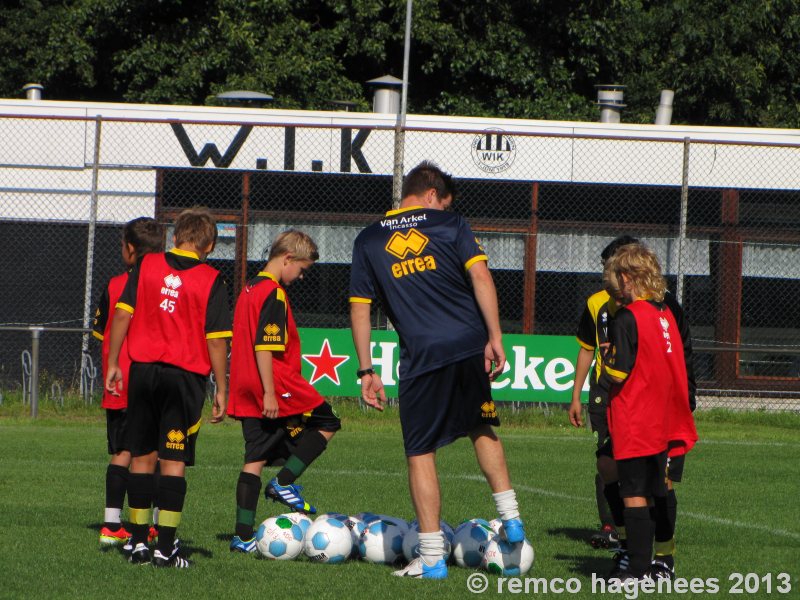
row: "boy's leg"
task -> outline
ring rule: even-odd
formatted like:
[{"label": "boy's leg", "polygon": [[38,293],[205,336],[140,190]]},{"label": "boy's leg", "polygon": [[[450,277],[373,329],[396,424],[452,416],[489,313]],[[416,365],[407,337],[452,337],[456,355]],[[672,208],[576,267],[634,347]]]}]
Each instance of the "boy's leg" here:
[{"label": "boy's leg", "polygon": [[469,433],[479,465],[493,493],[493,497],[508,540],[512,542],[521,542],[525,537],[523,525],[521,521],[515,492],[512,487],[506,462],[502,443],[490,425],[483,424],[476,427]]},{"label": "boy's leg", "polygon": [[286,459],[286,463],[276,475],[277,483],[282,486],[287,486],[293,484],[311,464],[315,460],[326,450],[328,442],[334,435],[334,431],[307,430],[303,433],[292,454]]},{"label": "boy's leg", "polygon": [[[265,460],[245,464],[238,477],[236,492],[236,514],[235,535],[237,539],[233,542],[241,542],[245,544],[253,539],[258,501],[262,485],[260,475],[265,464]],[[238,545],[232,542],[231,551],[239,550]]]},{"label": "boy's leg", "polygon": [[655,523],[653,519],[645,497],[628,497],[624,499],[626,507],[624,511],[627,537],[627,545],[629,560],[628,570],[636,577],[642,577],[649,568],[652,554]]},{"label": "boy's leg", "polygon": [[167,460],[161,459],[159,462],[161,471],[157,493],[159,506],[159,532],[157,548],[163,556],[169,557],[173,553],[176,530],[180,522],[186,494],[187,486],[185,476],[185,463],[181,461]]},{"label": "boy's leg", "polygon": [[589,421],[597,446],[597,472],[595,476],[595,494],[599,520],[601,525],[600,530],[592,534],[589,540],[590,545],[595,548],[613,548],[617,546],[619,540],[616,527],[622,524],[622,509],[620,509],[619,519],[615,519],[615,515],[608,503],[606,495],[606,485],[617,480],[616,469],[611,456],[604,456],[603,453],[610,440],[607,418],[607,392],[601,389],[592,379],[589,396],[590,400],[587,409]]},{"label": "boy's leg", "polygon": [[140,554],[136,552],[139,543],[146,546],[151,515],[152,500],[155,492],[153,474],[158,453],[153,452],[149,454],[132,458],[128,483],[128,498],[131,526],[131,543],[134,553],[131,557],[132,562],[149,562],[149,550]]},{"label": "boy's leg", "polygon": [[316,508],[305,501],[300,494],[300,488],[293,484],[315,460],[326,450],[328,443],[341,427],[341,421],[327,402],[323,402],[309,413],[288,417],[285,422],[286,435],[290,438],[294,436],[298,438],[296,443],[290,445],[291,453],[277,475],[267,485],[265,495],[269,498],[286,504],[295,510],[312,514],[316,513]]},{"label": "boy's leg", "polygon": [[106,477],[106,498],[104,514],[104,521],[100,536],[100,544],[113,544],[124,542],[130,535],[121,523],[121,515],[128,484],[129,469],[113,462],[107,466]]}]

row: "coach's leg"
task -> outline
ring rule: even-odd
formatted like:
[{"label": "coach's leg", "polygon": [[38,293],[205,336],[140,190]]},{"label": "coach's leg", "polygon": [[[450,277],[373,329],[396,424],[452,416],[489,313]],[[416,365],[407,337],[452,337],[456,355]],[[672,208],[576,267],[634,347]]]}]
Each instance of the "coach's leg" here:
[{"label": "coach's leg", "polygon": [[504,492],[512,489],[502,443],[490,425],[483,424],[476,427],[470,434],[470,438],[473,444],[478,463],[493,493]]},{"label": "coach's leg", "polygon": [[419,525],[420,532],[424,533],[440,531],[440,521],[441,499],[435,460],[435,452],[407,457],[410,494]]},{"label": "coach's leg", "polygon": [[507,539],[511,542],[521,542],[525,536],[524,529],[520,516],[515,492],[512,488],[502,443],[490,425],[486,424],[480,424],[470,432],[470,438],[473,444],[479,465],[492,491],[497,510],[504,527]]}]

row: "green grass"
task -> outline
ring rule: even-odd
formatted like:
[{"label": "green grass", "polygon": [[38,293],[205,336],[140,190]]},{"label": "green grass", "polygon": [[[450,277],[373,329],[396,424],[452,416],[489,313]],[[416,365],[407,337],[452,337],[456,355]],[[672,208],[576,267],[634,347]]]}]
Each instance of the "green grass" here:
[{"label": "green grass", "polygon": [[[0,598],[234,598],[438,598],[473,597],[465,586],[471,571],[451,567],[449,579],[438,583],[391,578],[389,567],[352,562],[337,566],[313,564],[307,561],[273,562],[228,553],[228,542],[233,529],[235,484],[241,465],[243,447],[239,425],[230,421],[201,429],[196,466],[188,474],[189,491],[179,534],[194,568],[185,572],[129,566],[116,549],[101,551],[96,541],[104,503],[105,421],[99,407],[69,406],[62,410],[43,405],[40,419],[33,421],[8,402],[0,408]],[[800,588],[800,519],[798,415],[745,417],[717,412],[696,415],[702,441],[688,458],[684,481],[678,489],[679,509],[677,567],[681,578],[719,579],[720,593],[727,592],[731,573],[791,573],[794,598]],[[526,526],[537,555],[531,577],[579,579],[583,592],[569,597],[591,598],[591,573],[605,574],[610,567],[607,554],[591,549],[584,541],[596,525],[593,491],[593,441],[587,431],[569,428],[562,410],[545,415],[535,410],[504,413],[501,431]],[[302,478],[310,499],[322,510],[352,513],[368,510],[413,519],[396,410],[393,406],[383,414],[360,411],[353,402],[337,401],[344,426],[327,451]],[[493,518],[495,509],[467,441],[462,440],[442,450],[438,459],[443,495],[443,518],[454,525],[469,517]],[[276,505],[259,502],[259,520],[280,512]],[[497,596],[497,578],[491,575],[489,596]]]}]

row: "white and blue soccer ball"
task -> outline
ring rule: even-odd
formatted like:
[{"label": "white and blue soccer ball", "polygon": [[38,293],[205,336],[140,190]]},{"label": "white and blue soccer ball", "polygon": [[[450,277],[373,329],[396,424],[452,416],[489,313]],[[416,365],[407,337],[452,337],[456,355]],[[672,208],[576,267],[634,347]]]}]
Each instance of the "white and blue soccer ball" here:
[{"label": "white and blue soccer ball", "polygon": [[259,525],[255,535],[258,551],[265,558],[277,560],[292,560],[298,557],[303,550],[304,532],[301,526],[285,515],[278,515],[267,519]]},{"label": "white and blue soccer ball", "polygon": [[304,537],[313,522],[311,518],[306,515],[306,514],[298,512],[294,512],[292,513],[285,513],[282,515],[290,520],[294,523],[300,526],[303,532]]},{"label": "white and blue soccer ball", "polygon": [[479,568],[489,542],[496,534],[485,519],[472,519],[459,525],[455,532],[452,544],[452,553],[455,563],[459,566],[469,568]]},{"label": "white and blue soccer ball", "polygon": [[359,549],[359,545],[360,537],[366,526],[366,523],[356,515],[350,515],[352,516],[347,516],[344,522],[350,531],[353,543],[352,558],[358,558],[360,554]]},{"label": "white and blue soccer ball", "polygon": [[331,564],[342,563],[351,556],[353,548],[353,540],[351,531],[342,519],[334,517],[315,520],[309,529],[307,533],[304,545],[304,552],[312,561]]},{"label": "white and blue soccer ball", "polygon": [[359,555],[368,562],[379,564],[393,564],[402,560],[403,556],[403,539],[408,529],[408,524],[403,520],[383,515],[378,519],[372,520],[366,524],[360,536],[359,543]]},{"label": "white and blue soccer ball", "polygon": [[[415,520],[409,524],[409,528],[404,537],[403,544],[403,554],[406,560],[410,562],[419,556],[419,523]],[[446,563],[449,559],[453,540],[454,532],[451,526],[444,521],[440,521],[440,527],[445,537],[445,550],[442,558]]]},{"label": "white and blue soccer ball", "polygon": [[495,535],[488,543],[481,563],[481,567],[492,573],[507,576],[518,576],[527,573],[533,565],[534,559],[534,550],[527,538],[521,542],[511,544],[500,535]]}]

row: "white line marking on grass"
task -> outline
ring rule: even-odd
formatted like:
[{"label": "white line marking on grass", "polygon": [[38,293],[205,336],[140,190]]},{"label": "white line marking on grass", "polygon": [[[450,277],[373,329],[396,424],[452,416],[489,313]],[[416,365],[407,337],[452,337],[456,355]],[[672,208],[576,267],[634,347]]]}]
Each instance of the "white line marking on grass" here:
[{"label": "white line marking on grass", "polygon": [[[678,516],[692,518],[700,521],[739,528],[750,529],[777,536],[800,540],[800,534],[783,529],[774,529],[764,525],[740,522],[732,520],[699,513],[688,512],[681,510]],[[587,502],[585,503],[595,502],[594,498],[563,493],[516,483],[513,488],[518,491],[522,491],[536,495],[565,500]],[[324,469],[325,472],[333,475],[354,476],[376,476],[407,477],[407,472],[385,471],[367,471]],[[439,474],[440,479],[463,480],[485,482],[483,476],[475,475]]]}]

